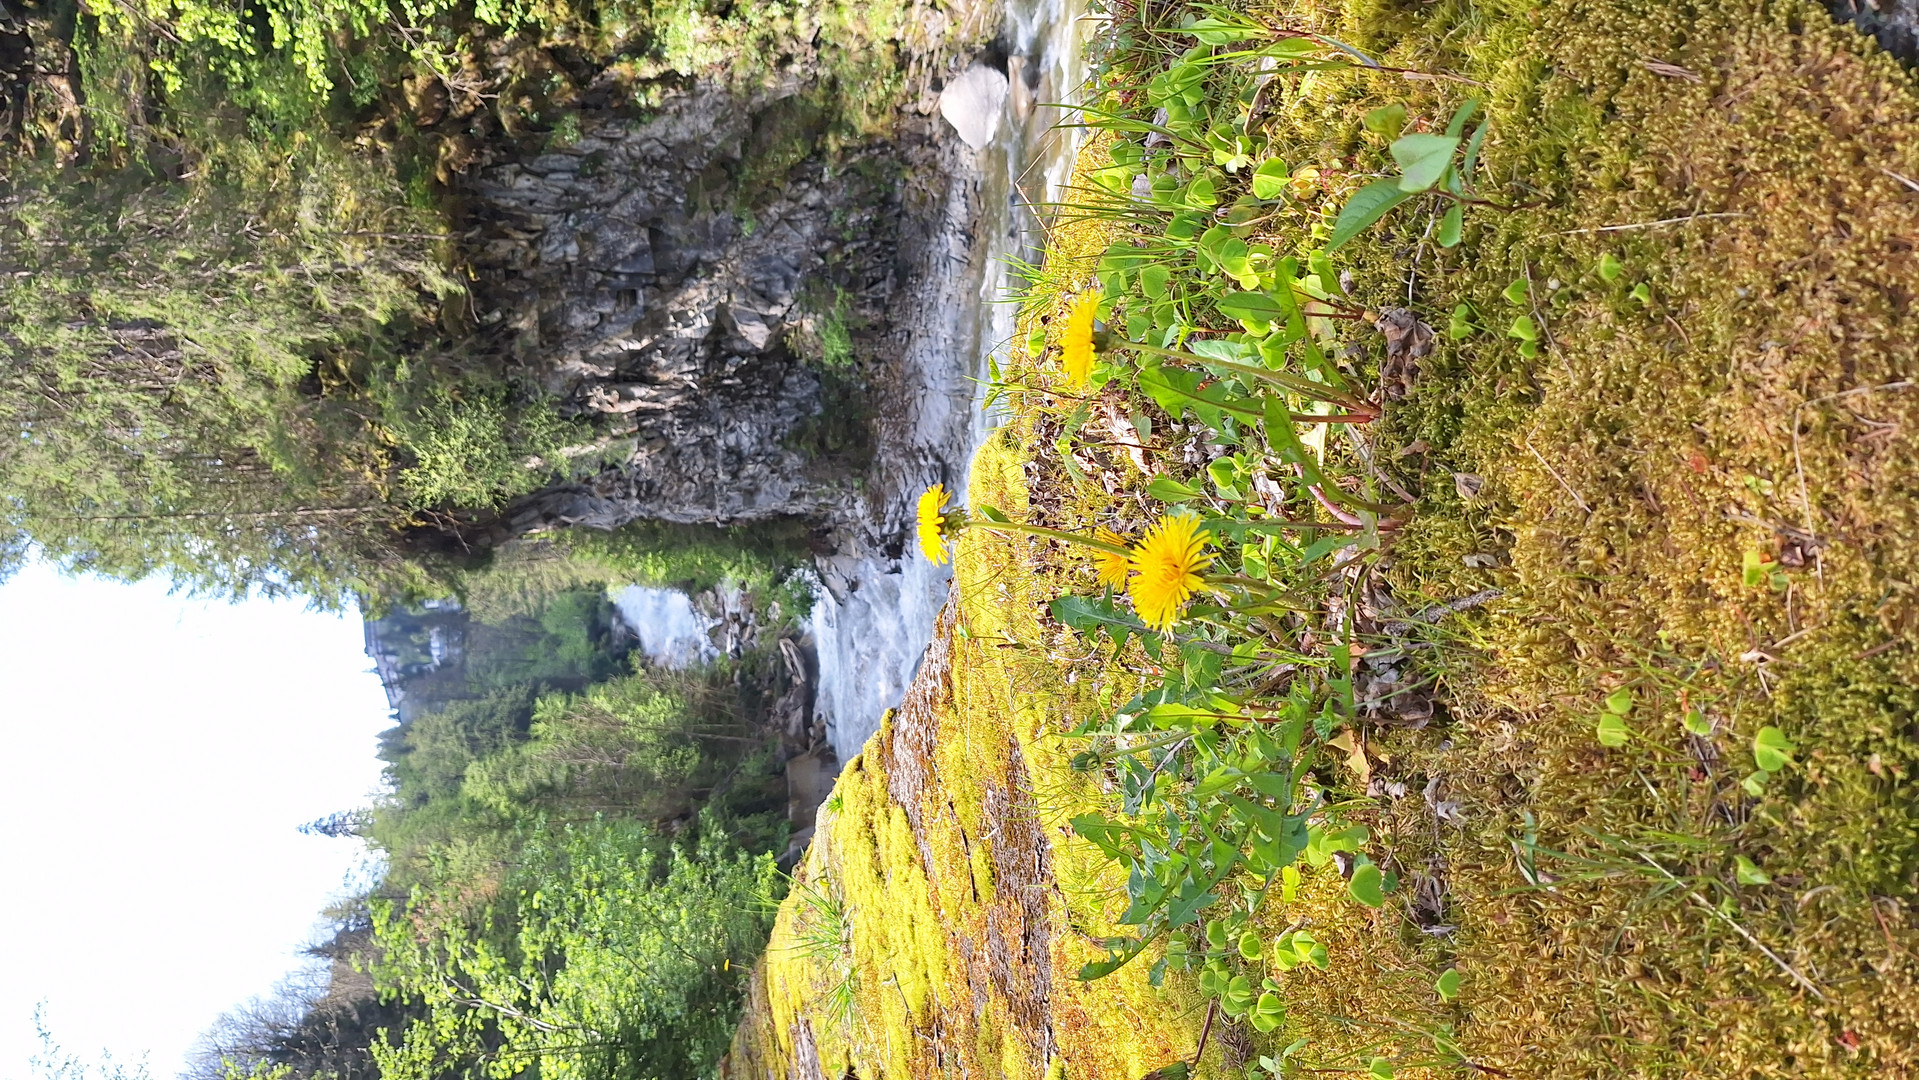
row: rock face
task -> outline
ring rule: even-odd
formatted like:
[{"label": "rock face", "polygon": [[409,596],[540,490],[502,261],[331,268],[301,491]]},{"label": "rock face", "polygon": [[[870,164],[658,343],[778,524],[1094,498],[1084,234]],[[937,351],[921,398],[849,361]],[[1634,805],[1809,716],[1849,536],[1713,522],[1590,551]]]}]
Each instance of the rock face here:
[{"label": "rock face", "polygon": [[896,299],[927,246],[918,225],[940,199],[908,182],[916,168],[943,190],[932,142],[909,139],[826,155],[818,151],[819,116],[797,82],[748,99],[696,85],[644,120],[605,118],[563,149],[486,169],[473,182],[467,212],[478,233],[480,321],[504,335],[519,362],[573,413],[598,416],[610,433],[595,449],[608,464],[588,481],[544,490],[509,508],[504,527],[509,536],[566,525],[612,528],[639,517],[684,522],[734,523],[778,516],[831,517],[850,509],[872,448],[863,397],[828,361],[802,359],[797,343],[853,326],[864,344],[880,353],[897,328]]}]

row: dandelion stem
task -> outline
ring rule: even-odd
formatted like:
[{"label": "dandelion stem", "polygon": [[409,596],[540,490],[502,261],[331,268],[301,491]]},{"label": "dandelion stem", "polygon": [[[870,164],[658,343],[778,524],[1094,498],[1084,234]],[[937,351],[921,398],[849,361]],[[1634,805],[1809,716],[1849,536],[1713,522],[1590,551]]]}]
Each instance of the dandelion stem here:
[{"label": "dandelion stem", "polygon": [[1109,543],[1092,536],[1033,525],[973,517],[967,520],[967,527],[1012,534],[1024,534],[1057,540],[1115,554],[1128,555],[1131,549],[1122,544]]}]

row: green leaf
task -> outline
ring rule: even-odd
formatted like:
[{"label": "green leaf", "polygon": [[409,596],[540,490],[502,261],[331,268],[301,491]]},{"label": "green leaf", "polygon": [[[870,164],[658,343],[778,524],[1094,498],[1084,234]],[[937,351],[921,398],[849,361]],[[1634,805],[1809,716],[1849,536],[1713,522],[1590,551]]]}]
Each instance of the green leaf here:
[{"label": "green leaf", "polygon": [[1266,32],[1259,28],[1226,22],[1216,17],[1209,16],[1198,20],[1182,28],[1183,32],[1191,34],[1206,45],[1225,45],[1257,37]]},{"label": "green leaf", "polygon": [[1402,189],[1396,179],[1383,179],[1367,185],[1354,194],[1340,211],[1326,245],[1327,253],[1335,250],[1376,222],[1395,206],[1411,197],[1412,193]]},{"label": "green leaf", "polygon": [[1251,982],[1245,975],[1232,977],[1225,992],[1220,999],[1223,1010],[1230,1016],[1237,1017],[1246,1013],[1253,1005],[1255,998]]},{"label": "green leaf", "polygon": [[1710,736],[1712,729],[1711,721],[1705,716],[1701,710],[1695,707],[1687,710],[1680,720],[1685,730],[1694,735],[1702,738]]},{"label": "green leaf", "polygon": [[1466,124],[1477,111],[1479,104],[1476,98],[1469,98],[1459,106],[1448,125],[1446,134],[1453,137],[1458,137],[1462,135]]},{"label": "green leaf", "polygon": [[1371,1061],[1368,1068],[1368,1077],[1372,1080],[1393,1080],[1395,1073],[1394,1067],[1388,1058],[1376,1055]]},{"label": "green leaf", "polygon": [[1090,636],[1097,632],[1104,632],[1117,648],[1123,648],[1131,636],[1138,635],[1152,651],[1156,651],[1160,639],[1133,615],[1117,608],[1105,597],[1069,596],[1061,596],[1050,603],[1049,609],[1055,619],[1078,632]]},{"label": "green leaf", "polygon": [[1441,999],[1446,1002],[1451,1002],[1458,994],[1461,978],[1457,969],[1449,969],[1438,977],[1434,985],[1435,990]]},{"label": "green leaf", "polygon": [[1779,728],[1770,725],[1761,728],[1753,738],[1753,751],[1756,763],[1766,773],[1777,773],[1790,761],[1795,748]]},{"label": "green leaf", "polygon": [[1401,137],[1392,143],[1389,151],[1404,173],[1396,182],[1400,191],[1410,194],[1425,191],[1436,185],[1445,173],[1460,142],[1458,135],[1413,134]]},{"label": "green leaf", "polygon": [[1081,968],[1077,976],[1080,981],[1092,981],[1106,976],[1124,966],[1137,956],[1144,948],[1146,943],[1143,939],[1122,938],[1105,940],[1108,955],[1105,959],[1088,963]]},{"label": "green leaf", "polygon": [[1229,935],[1226,925],[1223,920],[1209,920],[1206,926],[1205,933],[1209,944],[1213,949],[1223,950],[1227,948],[1230,942]]},{"label": "green leaf", "polygon": [[1240,955],[1247,960],[1256,960],[1261,956],[1264,950],[1262,941],[1256,933],[1248,932],[1242,934],[1237,944]]},{"label": "green leaf", "polygon": [[1367,906],[1375,908],[1382,906],[1384,901],[1383,884],[1383,875],[1378,866],[1362,857],[1354,868],[1352,877],[1348,883],[1349,894],[1356,900]]},{"label": "green leaf", "polygon": [[1607,711],[1622,717],[1629,715],[1633,707],[1634,697],[1630,687],[1619,687],[1605,699],[1604,706]]},{"label": "green leaf", "polygon": [[1519,278],[1512,281],[1502,292],[1502,297],[1512,304],[1521,304],[1525,303],[1530,289],[1526,278]]},{"label": "green leaf", "polygon": [[1147,296],[1154,299],[1162,298],[1167,294],[1172,275],[1170,269],[1162,265],[1155,264],[1142,268],[1139,273],[1139,281],[1142,292]]},{"label": "green leaf", "polygon": [[1518,350],[1519,354],[1524,358],[1531,360],[1539,355],[1539,346],[1537,341],[1521,341]]},{"label": "green leaf", "polygon": [[1228,318],[1260,324],[1283,322],[1287,316],[1286,308],[1274,297],[1262,292],[1236,292],[1227,294],[1217,300],[1216,305],[1221,314]]},{"label": "green leaf", "polygon": [[1461,165],[1456,175],[1456,182],[1470,183],[1477,161],[1481,147],[1489,126],[1490,119],[1480,121],[1469,140],[1463,156]]},{"label": "green leaf", "polygon": [[1202,498],[1204,493],[1198,489],[1170,477],[1162,475],[1154,478],[1148,485],[1147,492],[1151,497],[1165,503],[1177,503]]},{"label": "green leaf", "polygon": [[1596,727],[1596,737],[1602,746],[1616,748],[1625,745],[1632,733],[1620,715],[1609,712],[1601,712]]},{"label": "green leaf", "polygon": [[1395,138],[1406,126],[1408,114],[1405,104],[1395,103],[1375,108],[1367,113],[1362,122],[1366,130],[1387,139]]},{"label": "green leaf", "polygon": [[1184,200],[1187,206],[1203,209],[1211,209],[1217,203],[1216,186],[1210,174],[1202,173],[1190,182],[1186,188]]},{"label": "green leaf", "polygon": [[1763,796],[1771,774],[1763,770],[1759,770],[1750,774],[1741,781],[1741,787],[1748,795],[1754,798],[1759,798]]},{"label": "green leaf", "polygon": [[1271,990],[1266,990],[1259,997],[1250,1014],[1250,1023],[1262,1034],[1269,1033],[1279,1027],[1285,1020],[1285,1009],[1277,993]]},{"label": "green leaf", "polygon": [[1744,855],[1735,855],[1735,873],[1738,883],[1745,885],[1763,885],[1771,883],[1771,878],[1751,859]]},{"label": "green leaf", "polygon": [[1439,225],[1437,237],[1439,244],[1445,248],[1455,247],[1461,242],[1463,229],[1463,209],[1460,203],[1454,203],[1443,216]]},{"label": "green leaf", "polygon": [[1615,282],[1621,275],[1624,269],[1621,263],[1612,253],[1604,253],[1597,263],[1597,275],[1604,281],[1608,283]]},{"label": "green leaf", "polygon": [[1536,342],[1538,338],[1538,329],[1530,315],[1521,314],[1514,319],[1508,331],[1508,336],[1526,342]]},{"label": "green leaf", "polygon": [[1449,321],[1447,332],[1449,338],[1456,341],[1465,339],[1474,333],[1474,326],[1472,322],[1472,311],[1469,305],[1465,303],[1461,303],[1454,308]]},{"label": "green leaf", "polygon": [[1270,158],[1261,163],[1254,172],[1251,179],[1251,188],[1255,197],[1262,200],[1271,200],[1279,198],[1283,193],[1290,178],[1290,169],[1282,159]]},{"label": "green leaf", "polygon": [[1651,292],[1648,284],[1643,282],[1634,287],[1629,296],[1640,304],[1649,306],[1652,299]]}]

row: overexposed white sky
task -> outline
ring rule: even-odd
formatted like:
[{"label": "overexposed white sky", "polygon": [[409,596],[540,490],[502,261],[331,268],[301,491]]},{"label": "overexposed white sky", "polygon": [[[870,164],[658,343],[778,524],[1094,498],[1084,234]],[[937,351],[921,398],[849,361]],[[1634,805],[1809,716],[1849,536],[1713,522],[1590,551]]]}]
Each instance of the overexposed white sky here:
[{"label": "overexposed white sky", "polygon": [[170,596],[163,581],[129,585],[66,577],[34,565],[0,588],[0,922],[8,937],[0,953],[0,1080],[28,1080],[28,1058],[40,1049],[31,1025],[35,1004],[45,1001],[48,1026],[63,1048],[91,1059],[105,1048],[121,1063],[146,1055],[155,1080],[174,1077],[194,1040],[220,1013],[269,988],[299,962],[298,951],[312,938],[319,912],[363,865],[364,849],[358,840],[302,836],[299,824],[366,804],[381,782],[375,735],[391,723],[379,679],[369,670],[359,616],[315,614],[298,601],[208,602]]}]

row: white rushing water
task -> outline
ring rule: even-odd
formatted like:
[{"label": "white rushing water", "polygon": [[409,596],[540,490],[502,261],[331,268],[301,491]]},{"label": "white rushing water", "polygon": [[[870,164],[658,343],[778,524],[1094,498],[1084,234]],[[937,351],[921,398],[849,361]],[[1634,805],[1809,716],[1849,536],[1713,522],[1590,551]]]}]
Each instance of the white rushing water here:
[{"label": "white rushing water", "polygon": [[612,592],[611,598],[622,619],[636,634],[639,649],[649,660],[670,668],[682,668],[715,660],[720,654],[711,637],[717,620],[696,610],[687,594],[676,590],[635,585]]},{"label": "white rushing water", "polygon": [[[1003,34],[1015,80],[1006,93],[995,92],[991,73],[975,69],[956,81],[993,111],[955,123],[976,154],[980,175],[978,243],[954,256],[965,261],[955,272],[978,284],[957,299],[972,312],[961,316],[960,333],[939,347],[907,350],[915,438],[941,470],[924,481],[944,480],[963,502],[969,459],[994,426],[984,407],[988,352],[1002,356],[1014,332],[1015,310],[1009,299],[1009,256],[1037,261],[1041,227],[1029,203],[1058,202],[1071,175],[1077,132],[1055,128],[1061,111],[1033,103],[1075,100],[1082,78],[1079,0],[1011,0]],[[816,709],[826,721],[829,740],[841,762],[850,761],[878,728],[883,711],[898,704],[917,669],[947,594],[950,570],[921,558],[910,542],[900,559],[870,558],[851,570],[828,567],[807,626],[819,658]],[[1019,80],[1034,80],[1030,91]]]}]

